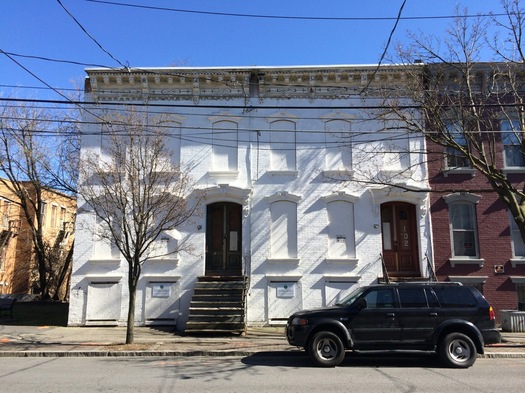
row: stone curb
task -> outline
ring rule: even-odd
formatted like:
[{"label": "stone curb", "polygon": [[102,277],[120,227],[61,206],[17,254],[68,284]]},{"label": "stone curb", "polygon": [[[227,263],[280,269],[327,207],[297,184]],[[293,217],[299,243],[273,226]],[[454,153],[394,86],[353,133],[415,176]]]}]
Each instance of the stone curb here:
[{"label": "stone curb", "polygon": [[300,351],[241,351],[237,350],[229,351],[208,351],[194,350],[192,351],[68,351],[0,351],[0,358],[3,357],[164,357],[197,356],[205,357],[248,356],[258,355],[260,356],[277,355],[281,356],[297,354]]},{"label": "stone curb", "polygon": [[[99,351],[0,351],[0,357],[73,357],[179,357],[183,356],[194,357],[217,357],[238,356],[243,357],[256,355],[261,356],[287,356],[296,355],[303,351],[273,351],[269,350],[265,351],[241,351],[237,350],[227,351],[204,351],[200,350],[184,351],[111,351],[97,350]],[[496,359],[499,358],[525,358],[525,352],[494,352],[492,353],[486,353],[482,355],[478,355],[478,358]]]}]

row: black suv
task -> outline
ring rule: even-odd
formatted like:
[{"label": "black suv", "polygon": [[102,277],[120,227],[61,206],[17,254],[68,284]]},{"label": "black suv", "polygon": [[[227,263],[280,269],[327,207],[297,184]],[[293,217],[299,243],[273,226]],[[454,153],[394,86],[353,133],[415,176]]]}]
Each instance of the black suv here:
[{"label": "black suv", "polygon": [[288,342],[292,345],[304,348],[314,363],[320,366],[331,367],[336,366],[344,360],[346,350],[361,351],[418,350],[437,352],[441,360],[448,366],[462,368],[470,367],[475,361],[478,353],[483,354],[485,344],[500,343],[501,336],[495,325],[494,311],[482,294],[475,288],[462,285],[458,283],[398,283],[373,285],[359,288],[334,306],[313,310],[296,312],[288,318],[286,330]]}]

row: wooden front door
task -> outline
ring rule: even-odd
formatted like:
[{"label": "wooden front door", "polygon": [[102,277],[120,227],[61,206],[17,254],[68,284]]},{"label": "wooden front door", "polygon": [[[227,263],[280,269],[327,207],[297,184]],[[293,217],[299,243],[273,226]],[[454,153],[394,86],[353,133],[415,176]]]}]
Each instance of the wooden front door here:
[{"label": "wooden front door", "polygon": [[420,276],[416,213],[414,205],[408,203],[396,202],[381,204],[381,214],[383,249],[383,256],[388,274],[394,276],[408,276],[406,277]]},{"label": "wooden front door", "polygon": [[215,203],[207,206],[206,248],[206,275],[241,275],[242,265],[242,254],[241,250],[242,242],[242,206],[234,203]]}]

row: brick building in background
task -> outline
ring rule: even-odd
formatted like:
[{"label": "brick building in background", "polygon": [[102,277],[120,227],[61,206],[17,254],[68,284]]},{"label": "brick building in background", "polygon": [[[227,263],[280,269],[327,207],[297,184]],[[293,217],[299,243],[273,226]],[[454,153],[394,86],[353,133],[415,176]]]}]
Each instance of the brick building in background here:
[{"label": "brick building in background", "polygon": [[[33,245],[30,228],[21,209],[16,202],[16,197],[0,182],[0,294],[7,295],[39,294],[36,268],[33,253]],[[73,234],[76,211],[76,199],[55,191],[43,191],[43,198],[44,202],[43,213],[45,223],[43,227],[44,239],[59,252],[68,252],[72,245],[74,238]],[[23,183],[29,195],[35,192],[30,183]],[[67,290],[65,284],[61,291]]]}]

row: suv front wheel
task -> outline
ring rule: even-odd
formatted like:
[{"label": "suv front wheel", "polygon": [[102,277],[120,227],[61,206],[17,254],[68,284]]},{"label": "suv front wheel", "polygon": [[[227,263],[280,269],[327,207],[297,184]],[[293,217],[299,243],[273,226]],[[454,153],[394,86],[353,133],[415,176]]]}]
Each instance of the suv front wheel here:
[{"label": "suv front wheel", "polygon": [[312,361],[319,366],[328,367],[334,367],[340,364],[343,360],[345,356],[345,349],[341,340],[337,335],[331,332],[322,331],[315,334],[309,342],[307,348],[305,348]]},{"label": "suv front wheel", "polygon": [[477,350],[472,340],[467,335],[460,333],[450,333],[439,343],[438,353],[441,360],[446,366],[458,368],[467,368],[473,365],[477,357]]}]

